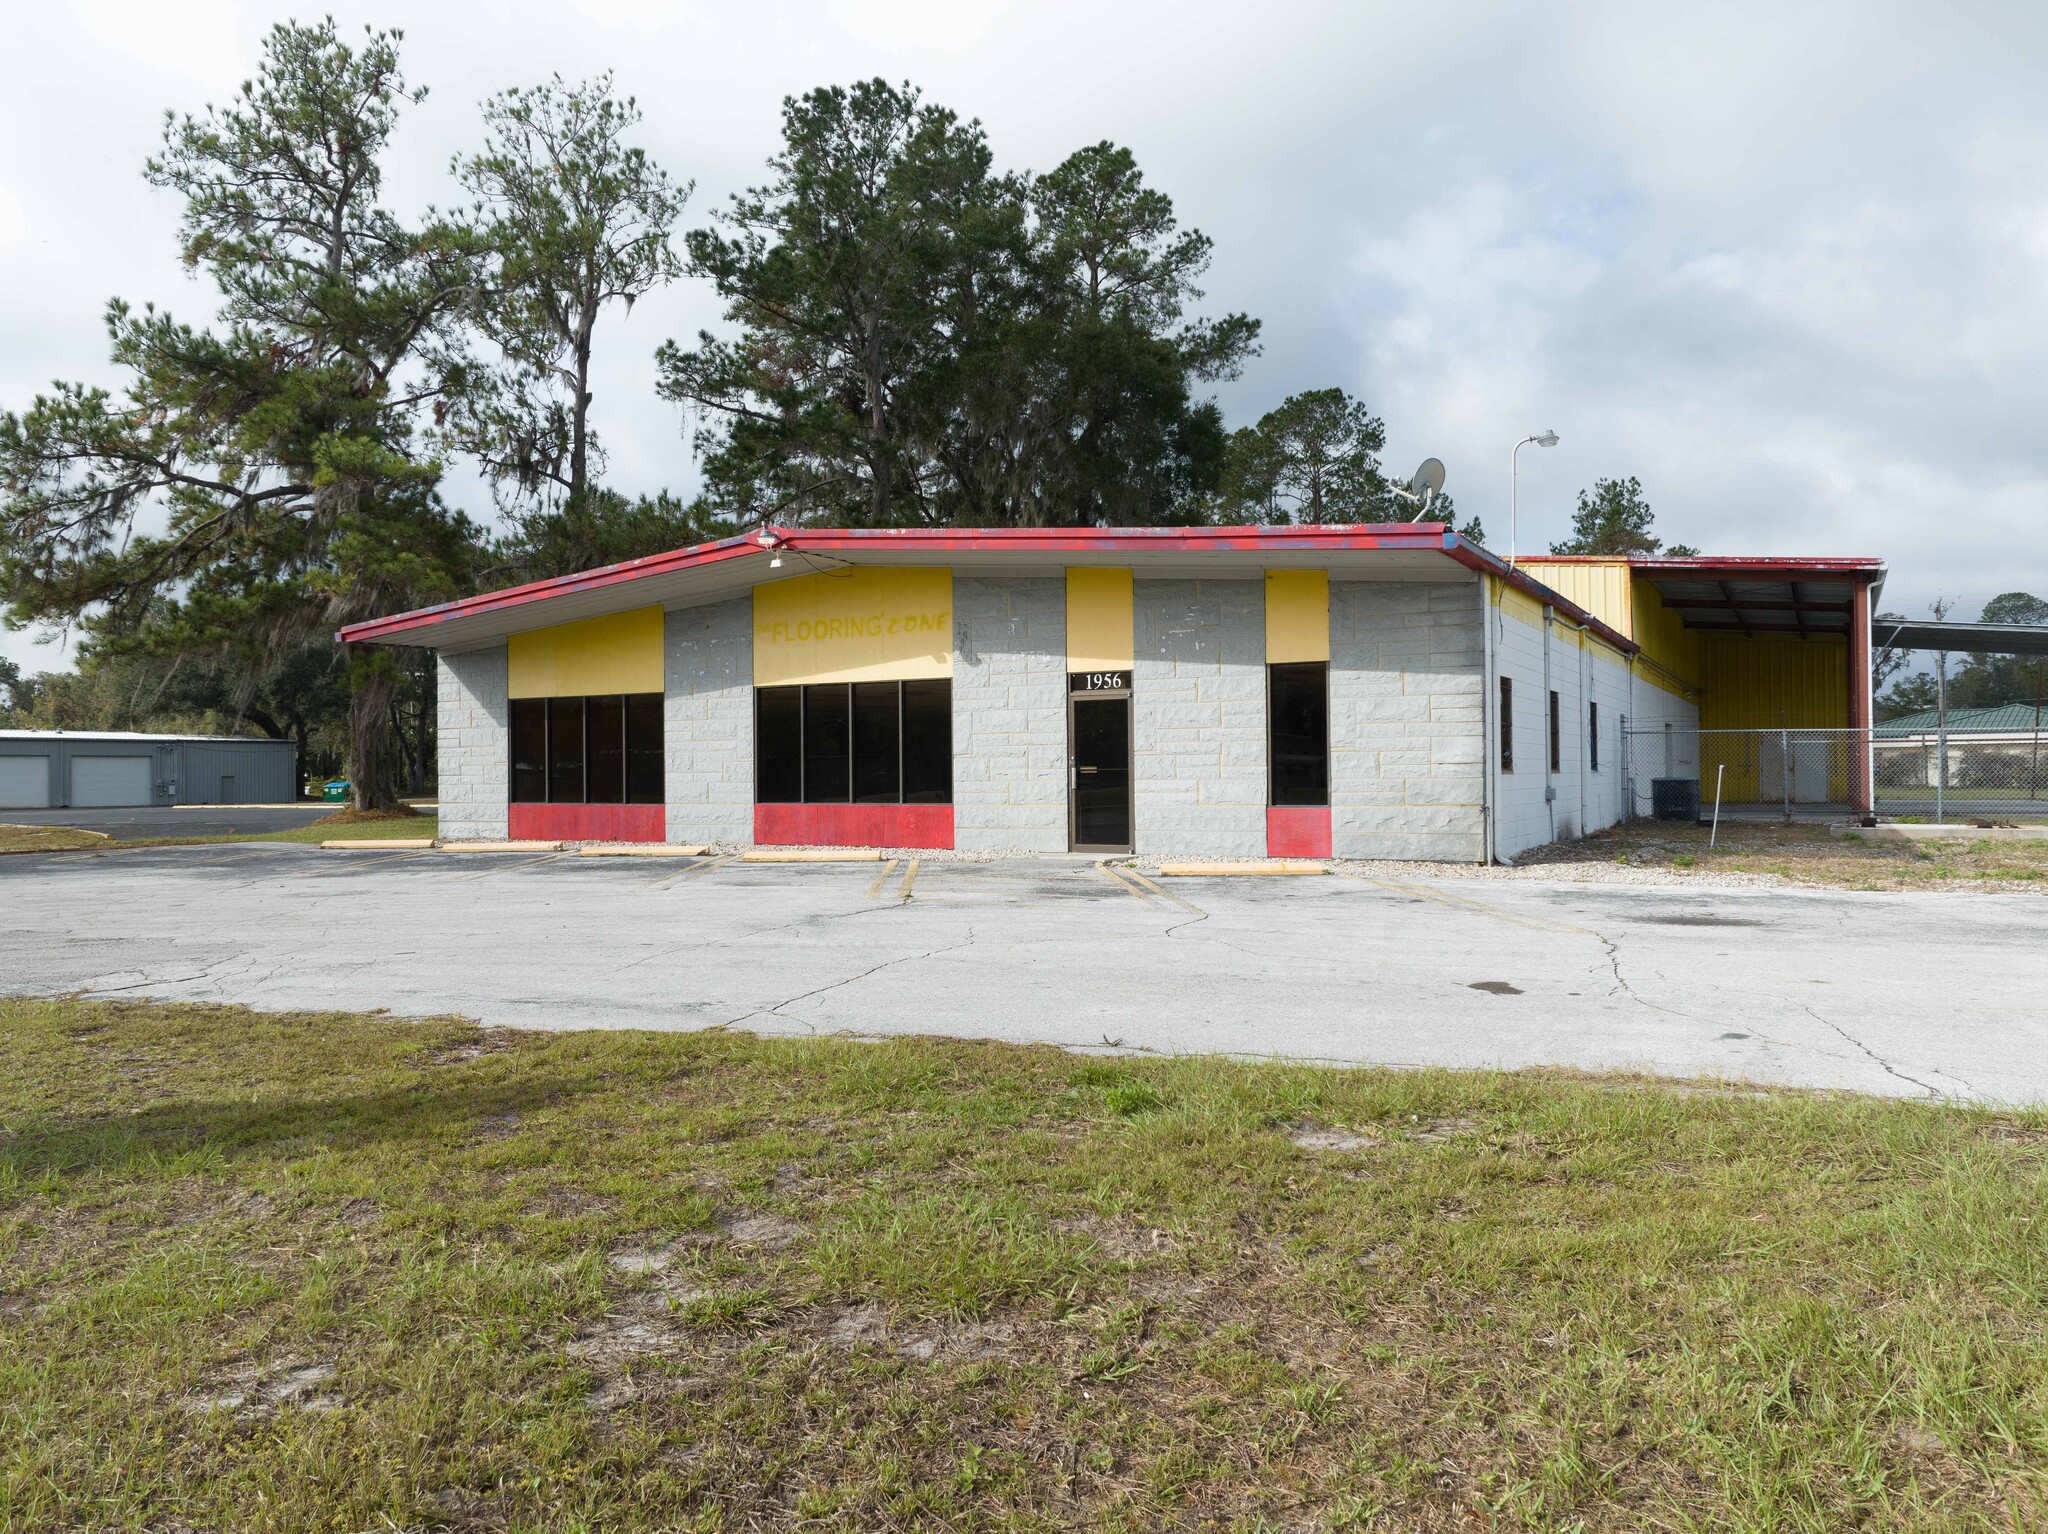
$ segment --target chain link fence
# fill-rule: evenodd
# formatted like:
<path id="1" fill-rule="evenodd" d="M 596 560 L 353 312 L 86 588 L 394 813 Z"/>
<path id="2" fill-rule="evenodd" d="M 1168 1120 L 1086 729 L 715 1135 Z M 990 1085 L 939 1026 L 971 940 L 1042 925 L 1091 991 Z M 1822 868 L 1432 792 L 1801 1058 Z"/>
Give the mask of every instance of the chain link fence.
<path id="1" fill-rule="evenodd" d="M 2042 732 L 1960 737 L 1930 734 L 1838 729 L 1704 730 L 1673 724 L 1627 730 L 1622 740 L 1633 815 L 1683 820 L 1711 818 L 1718 798 L 1722 819 L 1828 821 L 1873 813 L 1881 818 L 1930 820 L 2048 819 L 2048 756 Z"/>

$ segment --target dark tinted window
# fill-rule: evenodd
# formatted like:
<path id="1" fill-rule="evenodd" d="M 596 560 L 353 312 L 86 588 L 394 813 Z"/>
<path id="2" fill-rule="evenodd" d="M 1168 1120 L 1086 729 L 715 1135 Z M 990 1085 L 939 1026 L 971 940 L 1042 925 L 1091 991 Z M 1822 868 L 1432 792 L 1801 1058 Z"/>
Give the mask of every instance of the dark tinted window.
<path id="1" fill-rule="evenodd" d="M 584 802 L 584 698 L 556 698 L 548 700 L 548 800 L 557 803 Z"/>
<path id="2" fill-rule="evenodd" d="M 1561 735 L 1560 694 L 1554 690 L 1549 693 L 1549 763 L 1551 773 L 1561 772 Z"/>
<path id="3" fill-rule="evenodd" d="M 900 682 L 852 684 L 853 801 L 871 803 L 901 802 L 900 747 Z"/>
<path id="4" fill-rule="evenodd" d="M 1276 806 L 1323 806 L 1329 803 L 1328 707 L 1327 665 L 1323 663 L 1295 663 L 1269 666 L 1269 713 L 1271 802 Z"/>
<path id="5" fill-rule="evenodd" d="M 938 679 L 894 683 L 829 684 L 758 689 L 756 729 L 757 801 L 764 803 L 947 803 L 951 801 L 951 681 Z"/>
<path id="6" fill-rule="evenodd" d="M 1501 677 L 1499 681 L 1499 717 L 1498 722 L 1500 749 L 1500 770 L 1505 773 L 1513 773 L 1514 764 L 1513 694 L 1511 678 Z"/>
<path id="7" fill-rule="evenodd" d="M 1596 772 L 1600 769 L 1599 752 L 1599 719 L 1597 702 L 1589 703 L 1589 732 L 1588 737 L 1590 770 Z"/>
<path id="8" fill-rule="evenodd" d="M 662 693 L 629 695 L 625 699 L 626 768 L 625 803 L 657 804 L 665 801 L 664 764 L 664 701 Z"/>
<path id="9" fill-rule="evenodd" d="M 803 688 L 804 764 L 804 802 L 847 802 L 849 798 L 849 688 L 843 684 L 810 685 Z"/>
<path id="10" fill-rule="evenodd" d="M 588 802 L 609 804 L 625 802 L 625 699 L 621 696 L 600 696 L 586 699 L 586 795 Z"/>
<path id="11" fill-rule="evenodd" d="M 794 803 L 802 801 L 802 689 L 798 687 L 761 688 L 757 693 L 756 755 L 757 771 L 757 803 Z"/>
<path id="12" fill-rule="evenodd" d="M 903 797 L 904 803 L 950 803 L 952 798 L 951 693 L 950 679 L 905 681 L 902 685 Z"/>
<path id="13" fill-rule="evenodd" d="M 511 763 L 510 796 L 512 803 L 544 803 L 547 797 L 546 701 L 541 699 L 514 699 L 510 705 Z"/>

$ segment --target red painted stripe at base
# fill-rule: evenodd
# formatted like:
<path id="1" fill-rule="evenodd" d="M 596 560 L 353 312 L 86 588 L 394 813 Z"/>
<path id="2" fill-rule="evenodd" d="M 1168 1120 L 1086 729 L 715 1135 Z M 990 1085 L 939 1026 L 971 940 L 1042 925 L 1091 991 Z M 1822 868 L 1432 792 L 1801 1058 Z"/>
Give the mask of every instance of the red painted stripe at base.
<path id="1" fill-rule="evenodd" d="M 954 844 L 954 818 L 952 805 L 838 804 L 757 804 L 754 813 L 754 839 L 761 845 L 888 847 L 951 849 Z"/>
<path id="2" fill-rule="evenodd" d="M 513 840 L 578 840 L 658 843 L 665 839 L 665 809 L 662 805 L 562 804 L 513 803 L 508 808 L 508 834 Z"/>
<path id="3" fill-rule="evenodd" d="M 1324 858 L 1332 856 L 1332 825 L 1330 808 L 1326 807 L 1269 807 L 1267 811 L 1267 854 L 1271 857 Z"/>

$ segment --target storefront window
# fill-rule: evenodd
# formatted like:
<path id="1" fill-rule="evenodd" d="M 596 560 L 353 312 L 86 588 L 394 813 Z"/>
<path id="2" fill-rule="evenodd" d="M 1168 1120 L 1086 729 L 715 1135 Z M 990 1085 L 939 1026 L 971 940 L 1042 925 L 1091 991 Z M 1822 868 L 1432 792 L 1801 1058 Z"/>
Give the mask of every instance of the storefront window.
<path id="1" fill-rule="evenodd" d="M 757 802 L 765 803 L 951 803 L 950 680 L 930 679 L 902 682 L 806 685 L 757 689 Z"/>
<path id="2" fill-rule="evenodd" d="M 661 693 L 585 697 L 512 700 L 510 708 L 510 800 L 515 803 L 647 804 L 664 802 Z"/>

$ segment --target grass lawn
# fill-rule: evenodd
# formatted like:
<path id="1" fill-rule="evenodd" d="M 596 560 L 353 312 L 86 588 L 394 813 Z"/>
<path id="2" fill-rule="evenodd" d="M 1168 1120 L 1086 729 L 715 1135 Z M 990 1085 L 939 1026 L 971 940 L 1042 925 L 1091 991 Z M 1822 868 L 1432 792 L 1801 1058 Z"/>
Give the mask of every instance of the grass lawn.
<path id="1" fill-rule="evenodd" d="M 1639 819 L 1572 842 L 1559 843 L 1518 859 L 1518 866 L 1624 861 L 1679 870 L 1775 874 L 1801 884 L 1868 890 L 1904 890 L 1948 888 L 2048 891 L 2048 840 L 1995 842 L 1987 838 L 1901 843 L 1834 837 L 1824 826 L 1773 822 L 1723 822 L 1711 850 L 1709 827 Z"/>
<path id="2" fill-rule="evenodd" d="M 1194 1060 L 1108 1059 L 958 1041 L 771 1041 L 740 1034 L 509 1034 L 461 1024 L 119 1003 L 0 1002 L 0 1527 L 164 1530 L 1087 1529 L 2028 1529 L 2048 1521 L 2048 1116 L 1535 1075 L 1321 1070 Z"/>

